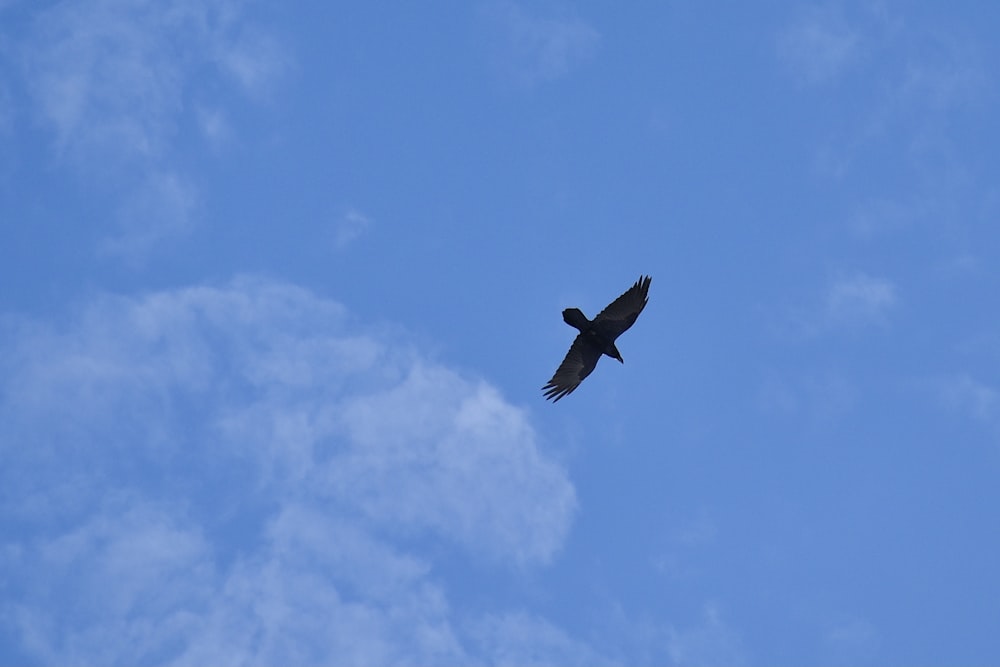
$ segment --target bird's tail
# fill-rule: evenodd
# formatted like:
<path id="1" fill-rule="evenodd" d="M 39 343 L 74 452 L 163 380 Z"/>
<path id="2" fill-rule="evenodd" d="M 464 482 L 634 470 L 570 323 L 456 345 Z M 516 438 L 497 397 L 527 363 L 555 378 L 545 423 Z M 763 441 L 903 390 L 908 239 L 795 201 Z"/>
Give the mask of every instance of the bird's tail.
<path id="1" fill-rule="evenodd" d="M 565 322 L 579 330 L 583 331 L 585 329 L 590 325 L 590 321 L 586 317 L 579 309 L 575 308 L 564 309 L 562 314 Z"/>

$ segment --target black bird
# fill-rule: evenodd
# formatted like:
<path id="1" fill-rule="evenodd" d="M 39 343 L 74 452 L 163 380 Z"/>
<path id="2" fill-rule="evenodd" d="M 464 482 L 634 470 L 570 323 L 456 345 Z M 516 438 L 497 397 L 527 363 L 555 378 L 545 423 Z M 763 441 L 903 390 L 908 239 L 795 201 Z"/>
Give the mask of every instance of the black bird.
<path id="1" fill-rule="evenodd" d="M 642 275 L 637 282 L 602 311 L 591 321 L 577 308 L 565 309 L 562 314 L 565 322 L 580 331 L 554 375 L 542 389 L 546 398 L 556 401 L 573 392 L 594 369 L 602 353 L 623 363 L 622 358 L 614 342 L 618 337 L 632 326 L 648 301 L 648 290 L 652 278 Z"/>

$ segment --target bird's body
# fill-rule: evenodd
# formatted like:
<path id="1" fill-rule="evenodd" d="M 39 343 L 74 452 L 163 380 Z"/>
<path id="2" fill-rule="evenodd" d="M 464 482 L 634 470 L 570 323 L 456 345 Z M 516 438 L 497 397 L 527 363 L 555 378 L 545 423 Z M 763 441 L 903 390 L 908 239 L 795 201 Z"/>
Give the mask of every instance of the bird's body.
<path id="1" fill-rule="evenodd" d="M 564 309 L 563 318 L 565 322 L 579 330 L 581 335 L 584 335 L 589 344 L 598 349 L 604 354 L 623 363 L 621 356 L 614 344 L 615 336 L 613 331 L 609 331 L 599 320 L 590 321 L 579 309 Z"/>
<path id="2" fill-rule="evenodd" d="M 602 354 L 624 363 L 620 353 L 615 344 L 615 340 L 634 323 L 648 301 L 648 290 L 652 278 L 643 275 L 634 285 L 591 320 L 587 319 L 583 312 L 576 308 L 564 309 L 563 314 L 564 321 L 580 331 L 563 361 L 552 378 L 543 388 L 545 397 L 556 401 L 575 390 L 586 376 L 591 374 Z"/>

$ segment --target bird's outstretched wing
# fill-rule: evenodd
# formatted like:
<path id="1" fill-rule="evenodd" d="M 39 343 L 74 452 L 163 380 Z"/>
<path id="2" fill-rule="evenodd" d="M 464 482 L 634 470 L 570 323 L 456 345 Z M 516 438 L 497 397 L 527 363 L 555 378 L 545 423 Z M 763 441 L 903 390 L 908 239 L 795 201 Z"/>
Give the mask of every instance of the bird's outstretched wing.
<path id="1" fill-rule="evenodd" d="M 595 368 L 602 352 L 590 342 L 584 334 L 579 334 L 574 341 L 566 356 L 549 382 L 542 388 L 546 399 L 551 399 L 555 402 L 574 391 L 579 385 Z"/>
<path id="2" fill-rule="evenodd" d="M 600 327 L 601 331 L 613 340 L 619 336 L 632 326 L 648 302 L 648 291 L 651 281 L 650 276 L 642 276 L 637 282 L 603 310 L 594 319 L 594 324 Z"/>

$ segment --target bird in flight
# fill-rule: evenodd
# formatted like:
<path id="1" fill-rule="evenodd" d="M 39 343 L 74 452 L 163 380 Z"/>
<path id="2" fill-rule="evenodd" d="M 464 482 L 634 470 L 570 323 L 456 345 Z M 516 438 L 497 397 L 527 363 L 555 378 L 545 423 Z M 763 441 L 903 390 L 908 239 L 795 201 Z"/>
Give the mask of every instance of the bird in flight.
<path id="1" fill-rule="evenodd" d="M 555 402 L 574 391 L 593 370 L 603 354 L 624 363 L 614 341 L 632 326 L 648 301 L 648 290 L 652 278 L 643 275 L 636 283 L 599 313 L 594 319 L 590 320 L 577 308 L 564 309 L 562 314 L 565 322 L 580 331 L 554 375 L 542 389 L 546 399 L 551 399 Z"/>

